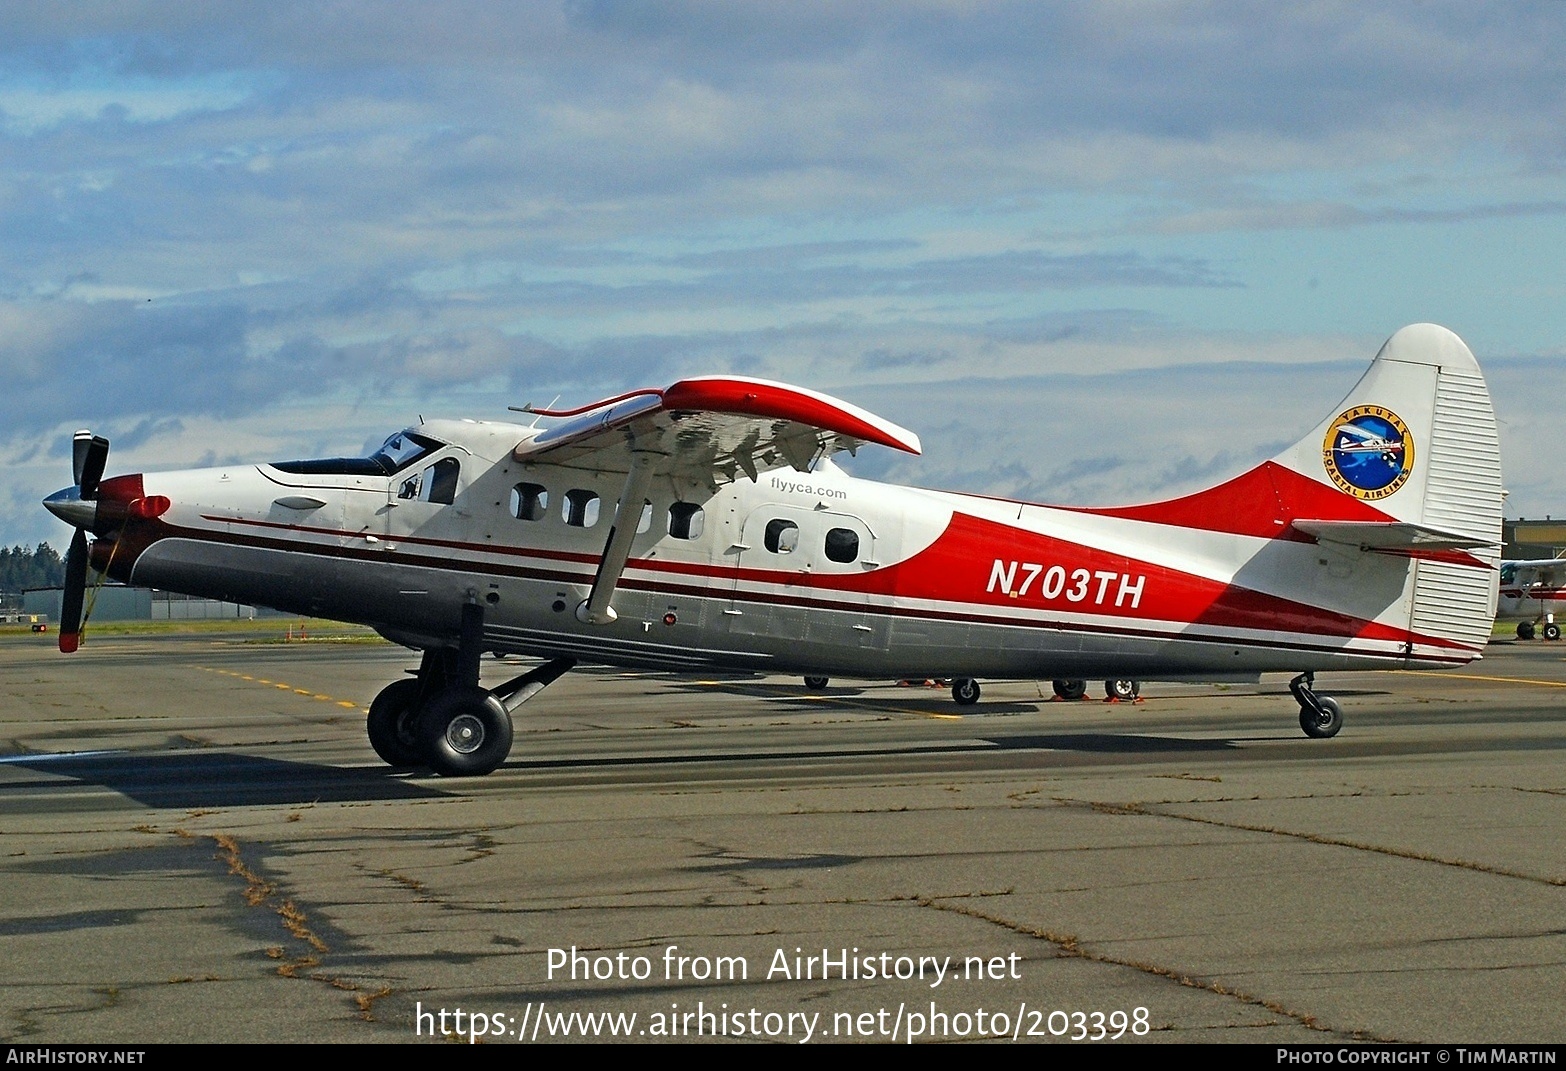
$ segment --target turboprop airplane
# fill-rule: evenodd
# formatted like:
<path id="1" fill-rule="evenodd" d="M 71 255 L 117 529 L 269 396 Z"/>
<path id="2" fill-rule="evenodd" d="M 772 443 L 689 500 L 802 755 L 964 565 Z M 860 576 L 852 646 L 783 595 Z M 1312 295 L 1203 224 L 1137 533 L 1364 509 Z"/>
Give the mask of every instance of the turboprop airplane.
<path id="1" fill-rule="evenodd" d="M 1541 630 L 1545 640 L 1560 640 L 1561 629 L 1556 619 L 1558 614 L 1566 610 L 1566 558 L 1504 561 L 1499 566 L 1498 620 L 1517 622 L 1516 633 L 1519 639 L 1530 640 Z"/>
<path id="2" fill-rule="evenodd" d="M 75 484 L 46 499 L 47 508 L 73 525 L 59 646 L 76 649 L 88 566 L 123 582 L 364 624 L 423 655 L 414 677 L 390 683 L 372 702 L 366 727 L 373 749 L 391 765 L 428 767 L 443 775 L 488 774 L 508 757 L 515 710 L 579 662 L 670 670 L 790 672 L 821 688 L 830 675 L 891 679 L 949 678 L 958 704 L 979 699 L 979 679 L 1234 679 L 1287 669 L 1306 735 L 1330 738 L 1343 724 L 1338 702 L 1313 690 L 1316 671 L 1455 666 L 1480 657 L 1495 615 L 1502 498 L 1496 428 L 1486 384 L 1469 349 L 1447 329 L 1422 323 L 1395 333 L 1342 404 L 1292 448 L 1221 485 L 1166 502 L 1114 508 L 1057 507 L 856 480 L 830 462 L 832 453 L 872 445 L 918 454 L 918 436 L 853 405 L 807 389 L 734 376 L 697 377 L 567 410 L 531 409 L 535 424 L 433 420 L 391 435 L 373 455 L 103 477 L 109 443 L 84 431 L 74 441 Z M 492 690 L 478 685 L 482 653 L 530 655 L 543 663 Z"/>

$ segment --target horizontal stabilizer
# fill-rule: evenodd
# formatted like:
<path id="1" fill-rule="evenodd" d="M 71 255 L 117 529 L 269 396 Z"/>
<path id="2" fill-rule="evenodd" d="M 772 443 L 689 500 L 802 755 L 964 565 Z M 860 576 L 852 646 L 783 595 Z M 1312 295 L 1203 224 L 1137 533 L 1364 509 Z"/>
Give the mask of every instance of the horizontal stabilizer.
<path id="1" fill-rule="evenodd" d="M 1294 520 L 1293 527 L 1322 541 L 1356 546 L 1363 550 L 1397 552 L 1412 550 L 1464 550 L 1498 546 L 1493 540 L 1444 530 L 1410 522 L 1385 521 Z"/>

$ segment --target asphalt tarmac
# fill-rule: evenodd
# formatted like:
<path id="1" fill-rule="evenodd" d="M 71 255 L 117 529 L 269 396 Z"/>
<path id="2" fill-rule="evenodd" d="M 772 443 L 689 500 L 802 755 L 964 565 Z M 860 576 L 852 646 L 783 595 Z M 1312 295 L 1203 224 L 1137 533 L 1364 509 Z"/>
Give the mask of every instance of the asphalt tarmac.
<path id="1" fill-rule="evenodd" d="M 1463 672 L 1322 675 L 1317 689 L 1341 701 L 1347 724 L 1334 740 L 1305 739 L 1281 674 L 1251 688 L 1147 684 L 1140 704 L 1045 701 L 1049 684 L 986 682 L 980 704 L 959 709 L 944 689 L 839 681 L 819 695 L 786 678 L 713 679 L 576 670 L 519 710 L 512 758 L 489 778 L 453 780 L 381 766 L 363 738 L 364 710 L 379 688 L 416 663 L 405 650 L 377 644 L 258 642 L 267 636 L 93 637 L 76 657 L 59 656 L 49 636 L 11 635 L 0 637 L 0 1033 L 7 1042 L 412 1041 L 463 1031 L 492 1044 L 589 1039 L 959 1040 L 1002 1036 L 1023 1041 L 1562 1043 L 1566 1025 L 1566 646 L 1501 642 Z M 485 661 L 485 682 L 497 683 L 526 667 Z"/>

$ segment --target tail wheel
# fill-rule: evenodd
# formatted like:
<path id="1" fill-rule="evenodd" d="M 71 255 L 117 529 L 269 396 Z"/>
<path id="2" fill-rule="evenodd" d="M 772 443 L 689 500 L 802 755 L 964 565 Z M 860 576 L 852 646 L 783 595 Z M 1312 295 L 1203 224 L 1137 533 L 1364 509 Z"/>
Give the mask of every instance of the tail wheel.
<path id="1" fill-rule="evenodd" d="M 1087 687 L 1087 681 L 1077 679 L 1069 680 L 1057 679 L 1052 681 L 1052 688 L 1056 697 L 1065 700 L 1080 700 L 1086 695 Z"/>
<path id="2" fill-rule="evenodd" d="M 379 693 L 370 705 L 366 727 L 370 744 L 380 758 L 393 767 L 422 766 L 425 760 L 417 732 L 421 687 L 419 681 L 412 679 L 394 681 Z"/>
<path id="3" fill-rule="evenodd" d="M 960 705 L 971 705 L 977 702 L 981 694 L 981 689 L 977 681 L 971 678 L 957 678 L 952 685 L 952 695 L 955 702 Z"/>
<path id="4" fill-rule="evenodd" d="M 1140 694 L 1140 682 L 1126 679 L 1106 680 L 1104 684 L 1106 698 L 1121 701 L 1132 701 Z"/>
<path id="5" fill-rule="evenodd" d="M 1320 712 L 1302 704 L 1300 712 L 1300 726 L 1306 735 L 1313 738 L 1329 738 L 1335 736 L 1343 725 L 1343 716 L 1339 704 L 1331 697 L 1317 696 L 1316 699 L 1321 708 Z"/>
<path id="6" fill-rule="evenodd" d="M 476 686 L 455 686 L 443 690 L 426 704 L 418 720 L 417 733 L 423 746 L 424 759 L 435 772 L 444 776 L 481 776 L 490 773 L 504 762 L 511 748 L 513 732 L 510 716 L 495 694 Z"/>
<path id="7" fill-rule="evenodd" d="M 829 682 L 829 678 L 825 676 L 805 676 L 803 679 L 805 687 L 811 691 L 824 691 L 828 686 Z"/>

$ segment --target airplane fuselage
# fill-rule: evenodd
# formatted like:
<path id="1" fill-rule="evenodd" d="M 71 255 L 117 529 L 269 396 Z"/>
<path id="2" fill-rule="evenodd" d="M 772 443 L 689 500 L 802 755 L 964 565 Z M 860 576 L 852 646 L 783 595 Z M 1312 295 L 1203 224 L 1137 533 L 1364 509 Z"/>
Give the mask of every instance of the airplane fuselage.
<path id="1" fill-rule="evenodd" d="M 1246 678 L 1263 671 L 1464 663 L 1479 655 L 1474 644 L 1411 631 L 1409 614 L 1415 566 L 1393 574 L 1352 548 L 1333 548 L 1268 525 L 1215 517 L 1209 527 L 930 491 L 858 480 L 827 462 L 806 473 L 785 467 L 711 486 L 661 477 L 620 523 L 639 526 L 607 625 L 579 620 L 624 484 L 617 475 L 517 459 L 512 450 L 536 432 L 516 424 L 442 420 L 412 430 L 438 446 L 395 473 L 304 471 L 258 464 L 125 477 L 135 488 L 105 481 L 103 497 L 169 501 L 159 517 L 133 519 L 93 548 L 94 565 L 127 582 L 369 625 L 394 640 L 427 650 L 455 642 L 465 604 L 483 607 L 483 647 L 490 651 L 662 669 L 718 668 L 864 677 L 1049 677 Z M 1337 595 L 1329 606 L 1312 596 L 1329 582 Z M 1232 495 L 1240 503 L 1254 492 L 1240 484 Z"/>

